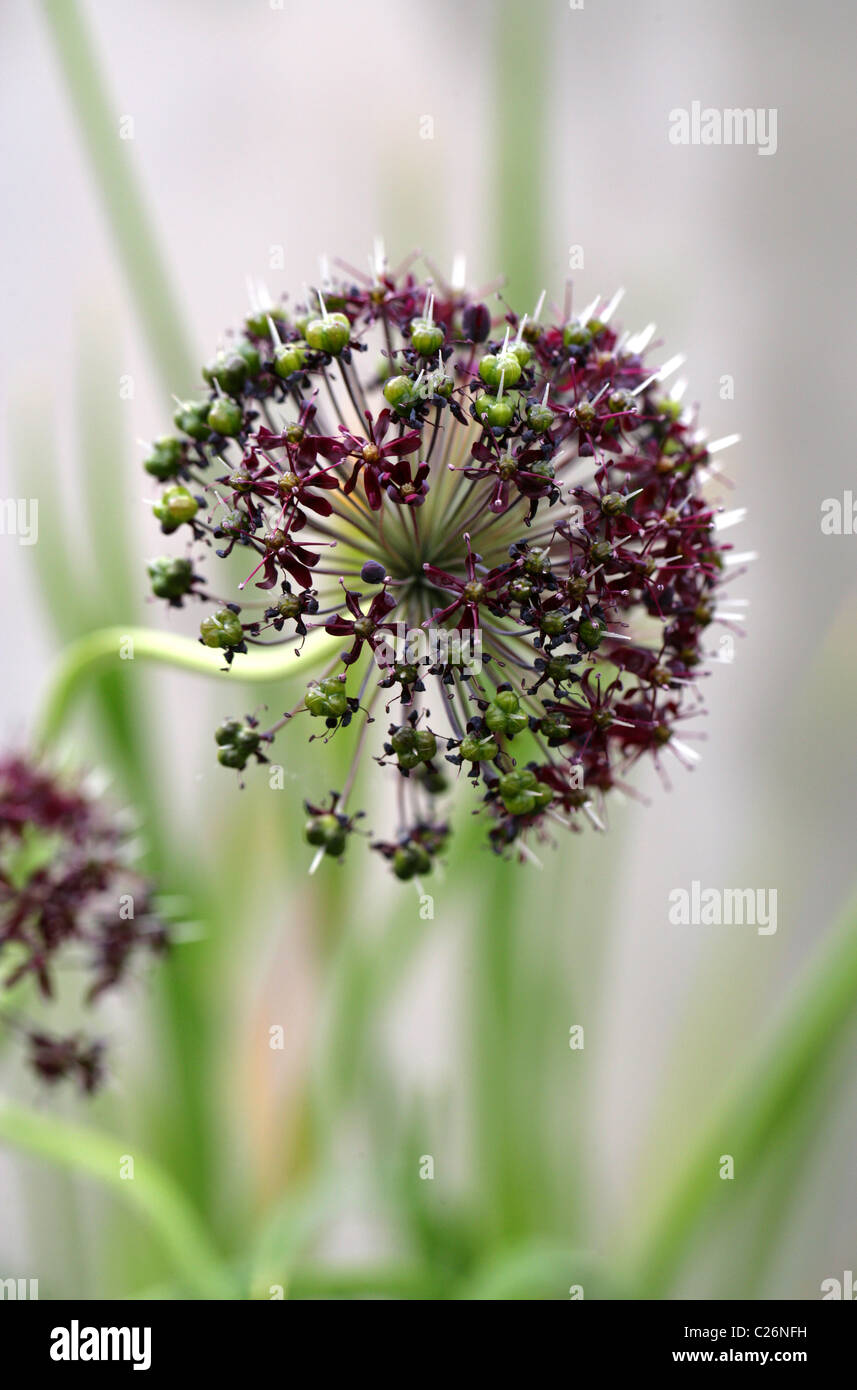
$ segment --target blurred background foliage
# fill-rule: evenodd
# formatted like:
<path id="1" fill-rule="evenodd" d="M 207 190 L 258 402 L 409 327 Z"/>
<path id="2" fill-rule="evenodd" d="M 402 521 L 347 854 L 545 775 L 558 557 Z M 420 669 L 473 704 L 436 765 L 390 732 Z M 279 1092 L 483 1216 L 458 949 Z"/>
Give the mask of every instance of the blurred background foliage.
<path id="1" fill-rule="evenodd" d="M 99 664 L 61 729 L 64 755 L 112 774 L 114 795 L 139 810 L 148 866 L 189 923 L 167 963 L 103 1020 L 112 1045 L 113 1082 L 93 1103 L 37 1094 L 11 1058 L 4 1064 L 0 1140 L 6 1151 L 0 1275 L 38 1273 L 41 1297 L 267 1297 L 280 1285 L 288 1297 L 566 1298 L 575 1284 L 589 1297 L 817 1297 L 820 1279 L 854 1265 L 853 1124 L 857 951 L 849 856 L 833 852 L 853 802 L 854 592 L 835 566 L 793 595 L 793 545 L 820 564 L 795 501 L 770 491 L 776 458 L 800 447 L 777 416 L 793 388 L 774 312 L 742 356 L 731 340 L 745 281 L 759 261 L 731 220 L 742 198 L 778 228 L 777 256 L 799 264 L 801 225 L 776 223 L 797 169 L 716 165 L 717 208 L 702 183 L 667 211 L 648 204 L 630 125 L 657 111 L 657 159 L 675 157 L 662 134 L 668 108 L 699 94 L 679 74 L 684 7 L 618 4 L 601 20 L 552 0 L 424 6 L 274 5 L 252 19 L 234 2 L 161 9 L 140 50 L 144 72 L 176 106 L 176 166 L 142 186 L 147 140 L 118 141 L 117 118 L 142 98 L 128 75 L 129 50 L 105 5 L 44 0 L 38 25 L 10 34 L 64 86 L 60 117 L 86 161 L 72 176 L 91 183 L 127 297 L 123 316 L 87 302 L 52 355 L 63 393 L 34 373 L 16 375 L 8 443 L 16 492 L 40 498 L 40 543 L 15 557 L 17 584 L 38 587 L 40 648 L 31 662 L 41 695 L 64 646 L 102 626 L 161 622 L 144 602 L 144 553 L 155 537 L 140 509 L 139 420 L 166 420 L 170 393 L 193 389 L 207 331 L 235 308 L 234 253 L 224 236 L 224 275 L 203 267 L 206 314 L 200 322 L 175 295 L 167 203 L 183 188 L 204 203 L 197 233 L 217 249 L 222 202 L 249 185 L 227 125 L 244 100 L 259 100 L 283 224 L 293 229 L 322 197 L 327 251 L 355 244 L 354 224 L 383 225 L 392 246 L 477 244 L 482 265 L 506 269 L 511 300 L 524 305 L 565 277 L 566 243 L 590 239 L 593 261 L 607 208 L 640 199 L 628 240 L 605 240 L 642 283 L 642 304 L 693 336 L 703 321 L 681 302 L 703 278 L 704 241 L 682 266 L 677 248 L 699 230 L 736 254 L 731 283 L 708 293 L 718 350 L 705 357 L 711 399 L 720 367 L 753 384 L 750 465 L 735 471 L 774 555 L 767 573 L 751 582 L 770 659 L 741 650 L 734 669 L 717 671 L 709 730 L 716 770 L 664 792 L 652 779 L 652 808 L 620 808 L 608 833 L 560 845 L 540 873 L 489 857 L 465 815 L 435 895 L 435 920 L 421 920 L 415 896 L 356 854 L 308 879 L 301 796 L 341 781 L 345 740 L 330 745 L 320 787 L 316 748 L 290 743 L 285 792 L 250 774 L 243 791 L 214 764 L 209 730 L 241 701 L 287 707 L 291 683 L 259 689 L 128 663 Z M 315 88 L 268 90 L 254 72 L 211 67 L 213 129 L 176 95 L 194 17 L 246 59 L 272 36 L 297 53 L 327 7 L 329 26 L 312 62 L 336 109 L 326 112 Z M 686 948 L 665 922 L 667 889 L 692 879 L 777 886 L 782 920 L 777 939 L 710 939 Z M 426 83 L 406 136 L 398 112 L 361 154 L 374 172 L 365 210 L 334 187 L 349 147 L 349 106 L 378 72 L 392 113 L 415 51 L 424 72 L 457 45 L 454 71 Z M 781 39 L 770 66 L 751 69 L 756 105 L 787 104 L 780 84 L 801 33 L 803 7 L 758 5 L 751 26 Z M 697 4 L 694 35 L 709 34 L 724 105 L 735 99 L 723 74 L 754 45 L 741 7 Z M 155 404 L 119 400 L 126 323 Z M 814 12 L 819 65 L 836 49 L 835 5 Z M 633 82 L 615 114 L 603 110 L 611 58 Z M 644 81 L 645 56 L 659 41 L 669 99 Z M 431 150 L 416 151 L 418 114 L 448 117 Z M 808 631 L 782 609 L 824 595 L 821 620 Z M 279 101 L 286 102 L 290 160 L 278 160 Z M 14 655 L 21 617 L 10 599 L 6 652 Z M 8 713 L 36 725 L 36 690 Z M 454 157 L 465 134 L 476 152 L 462 173 Z M 719 1179 L 722 1153 L 735 1156 L 736 1181 Z M 568 1048 L 572 1025 L 585 1025 L 585 1051 Z M 271 1025 L 286 1029 L 284 1052 L 267 1046 Z M 570 111 L 562 83 L 590 94 Z M 135 1156 L 134 1181 L 119 1177 L 123 1154 Z M 761 284 L 755 308 L 773 304 L 774 285 Z M 434 1181 L 419 1178 L 426 1154 L 435 1161 Z M 835 63 L 825 82 L 850 81 Z M 803 497 L 814 528 L 818 497 Z"/>

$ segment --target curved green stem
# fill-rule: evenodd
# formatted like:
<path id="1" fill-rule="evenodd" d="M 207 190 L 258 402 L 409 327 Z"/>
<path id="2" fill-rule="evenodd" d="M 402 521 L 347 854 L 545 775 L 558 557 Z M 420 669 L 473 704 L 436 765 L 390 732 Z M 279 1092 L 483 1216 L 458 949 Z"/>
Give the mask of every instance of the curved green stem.
<path id="1" fill-rule="evenodd" d="M 105 1183 L 133 1203 L 157 1232 L 183 1283 L 201 1299 L 220 1299 L 236 1297 L 236 1286 L 183 1194 L 167 1174 L 142 1154 L 124 1155 L 122 1140 L 84 1126 L 69 1124 L 52 1115 L 39 1115 L 10 1103 L 0 1104 L 0 1141 Z M 127 1158 L 133 1157 L 134 1168 L 128 1173 Z"/>
<path id="2" fill-rule="evenodd" d="M 109 660 L 130 664 L 141 659 L 239 683 L 276 681 L 295 671 L 296 660 L 294 647 L 278 647 L 268 652 L 255 650 L 241 656 L 233 671 L 225 670 L 223 653 L 207 648 L 190 638 L 141 627 L 131 626 L 127 628 L 113 627 L 97 630 L 71 644 L 62 654 L 41 710 L 36 730 L 37 741 L 43 747 L 50 744 L 62 728 L 78 695 L 95 667 Z"/>

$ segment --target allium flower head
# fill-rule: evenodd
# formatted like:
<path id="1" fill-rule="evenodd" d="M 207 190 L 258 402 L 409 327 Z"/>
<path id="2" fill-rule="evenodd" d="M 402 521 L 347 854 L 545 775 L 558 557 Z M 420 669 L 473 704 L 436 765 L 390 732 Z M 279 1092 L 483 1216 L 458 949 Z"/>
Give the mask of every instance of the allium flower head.
<path id="1" fill-rule="evenodd" d="M 340 857 L 359 821 L 348 806 L 359 760 L 369 753 L 400 784 L 395 832 L 372 845 L 402 879 L 427 873 L 448 836 L 441 798 L 460 781 L 484 811 L 491 846 L 530 854 L 529 841 L 589 822 L 604 825 L 604 800 L 640 758 L 692 760 L 677 728 L 698 710 L 707 628 L 715 619 L 730 548 L 717 539 L 718 514 L 701 492 L 712 461 L 691 416 L 663 384 L 680 359 L 658 366 L 644 357 L 654 329 L 629 336 L 610 322 L 618 299 L 575 314 L 536 307 L 530 316 L 414 271 L 410 262 L 394 274 L 378 263 L 369 278 L 347 268 L 288 307 L 256 296 L 250 315 L 203 371 L 207 390 L 176 408 L 176 433 L 157 441 L 144 465 L 165 487 L 153 510 L 165 534 L 184 533 L 185 551 L 149 564 L 154 592 L 172 605 L 203 600 L 200 641 L 238 663 L 251 646 L 290 645 L 308 674 L 299 703 L 264 729 L 250 716 L 229 718 L 215 734 L 220 763 L 239 770 L 264 758 L 279 731 L 354 740 L 354 762 L 344 787 L 325 804 L 309 805 L 308 840 L 320 856 Z M 229 589 L 233 566 L 201 565 L 209 557 L 242 557 L 241 582 Z"/>
<path id="2" fill-rule="evenodd" d="M 91 1003 L 123 980 L 137 951 L 161 953 L 167 946 L 167 933 L 154 908 L 151 889 L 131 865 L 129 827 L 122 825 L 115 811 L 85 787 L 20 755 L 0 758 L 0 986 L 7 991 L 31 981 L 44 1001 L 56 995 L 60 972 L 74 965 L 89 978 L 84 1002 Z M 75 1078 L 86 1092 L 94 1090 L 102 1078 L 102 1043 L 75 1036 L 57 1036 L 23 1021 L 15 1012 L 9 1020 L 28 1040 L 31 1064 L 46 1081 Z"/>

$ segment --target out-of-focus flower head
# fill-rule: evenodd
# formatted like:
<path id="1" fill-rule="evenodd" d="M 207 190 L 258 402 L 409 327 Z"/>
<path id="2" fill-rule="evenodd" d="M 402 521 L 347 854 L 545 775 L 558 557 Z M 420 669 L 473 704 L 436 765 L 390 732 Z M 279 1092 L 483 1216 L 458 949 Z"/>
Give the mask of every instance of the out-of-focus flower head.
<path id="1" fill-rule="evenodd" d="M 0 757 L 0 989 L 16 992 L 8 1021 L 27 1038 L 31 1064 L 41 1077 L 51 1083 L 73 1077 L 87 1093 L 96 1089 L 103 1076 L 103 1044 L 75 1034 L 63 1037 L 22 1019 L 17 1006 L 28 984 L 43 1003 L 56 997 L 60 973 L 74 968 L 86 979 L 85 1003 L 90 1004 L 123 981 L 137 952 L 160 953 L 167 947 L 167 930 L 156 913 L 150 887 L 130 863 L 131 835 L 114 808 L 80 782 L 57 773 L 23 754 Z"/>
<path id="2" fill-rule="evenodd" d="M 645 359 L 655 329 L 622 333 L 611 324 L 619 296 L 576 313 L 544 310 L 544 294 L 530 316 L 415 271 L 412 260 L 393 273 L 378 254 L 368 277 L 346 267 L 336 279 L 328 272 L 292 311 L 254 289 L 251 314 L 204 369 L 205 393 L 177 404 L 174 433 L 155 442 L 144 466 L 164 487 L 153 508 L 164 534 L 183 533 L 186 553 L 149 564 L 154 592 L 175 607 L 191 596 L 206 603 L 199 640 L 237 663 L 250 646 L 290 645 L 312 676 L 298 704 L 264 729 L 251 717 L 230 717 L 216 732 L 219 761 L 242 772 L 288 725 L 355 740 L 355 760 L 342 791 L 311 813 L 306 835 L 320 857 L 341 857 L 355 823 L 345 808 L 375 723 L 375 759 L 401 781 L 396 834 L 373 845 L 401 877 L 427 873 L 448 834 L 434 807 L 453 781 L 467 782 L 487 810 L 489 843 L 498 851 L 531 854 L 529 841 L 588 821 L 603 828 L 605 799 L 643 756 L 691 763 L 696 755 L 676 731 L 700 709 L 699 685 L 706 672 L 706 635 L 712 623 L 733 621 L 718 598 L 733 558 L 717 532 L 725 517 L 702 493 L 716 466 L 678 387 L 664 387 L 681 358 L 658 365 Z M 202 577 L 205 551 L 223 560 L 221 577 Z M 244 561 L 239 583 L 230 580 L 236 554 Z"/>

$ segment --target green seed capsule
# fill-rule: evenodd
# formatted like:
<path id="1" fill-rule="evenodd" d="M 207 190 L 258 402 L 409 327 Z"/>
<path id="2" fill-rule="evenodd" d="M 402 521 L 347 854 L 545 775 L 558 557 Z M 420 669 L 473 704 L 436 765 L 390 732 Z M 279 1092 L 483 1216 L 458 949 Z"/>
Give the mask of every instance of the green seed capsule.
<path id="1" fill-rule="evenodd" d="M 479 736 L 472 734 L 467 734 L 462 740 L 458 750 L 461 757 L 467 761 L 475 763 L 494 759 L 499 753 L 499 746 L 493 736 Z"/>
<path id="2" fill-rule="evenodd" d="M 601 499 L 600 506 L 604 515 L 614 517 L 624 513 L 626 505 L 626 498 L 620 494 L 615 492 L 611 492 L 604 495 Z"/>
<path id="3" fill-rule="evenodd" d="M 415 318 L 410 325 L 411 342 L 414 349 L 421 355 L 427 357 L 434 357 L 442 347 L 445 335 L 443 326 L 424 318 Z"/>
<path id="4" fill-rule="evenodd" d="M 210 403 L 206 401 L 185 401 L 178 406 L 173 417 L 174 423 L 179 430 L 200 442 L 208 439 L 210 435 L 207 419 Z"/>
<path id="5" fill-rule="evenodd" d="M 558 636 L 565 630 L 569 615 L 561 610 L 553 610 L 542 615 L 539 621 L 539 630 L 548 636 Z"/>
<path id="6" fill-rule="evenodd" d="M 405 771 L 411 771 L 421 764 L 421 760 L 418 753 L 415 749 L 403 749 L 397 753 L 397 763 L 400 768 Z"/>
<path id="7" fill-rule="evenodd" d="M 321 817 L 316 817 L 307 821 L 305 825 L 305 838 L 312 846 L 320 846 L 324 844 L 326 839 Z M 335 818 L 331 816 L 331 818 L 335 823 Z"/>
<path id="8" fill-rule="evenodd" d="M 325 844 L 339 833 L 341 828 L 337 817 L 331 813 L 312 818 L 306 823 L 305 832 L 308 842 L 313 845 L 320 846 Z"/>
<path id="9" fill-rule="evenodd" d="M 314 717 L 339 718 L 346 713 L 349 707 L 345 683 L 336 677 L 328 677 L 318 682 L 312 682 L 308 688 L 305 698 L 305 705 Z"/>
<path id="10" fill-rule="evenodd" d="M 597 412 L 589 401 L 581 402 L 575 407 L 574 414 L 575 422 L 581 430 L 587 433 L 591 432 L 597 422 L 598 418 Z"/>
<path id="11" fill-rule="evenodd" d="M 561 684 L 569 680 L 573 673 L 573 665 L 571 657 L 563 655 L 551 657 L 546 664 L 546 672 L 550 680 L 557 684 Z"/>
<path id="12" fill-rule="evenodd" d="M 306 340 L 310 347 L 333 356 L 338 355 L 348 344 L 351 334 L 351 323 L 344 313 L 329 313 L 322 317 L 309 320 L 306 329 Z"/>
<path id="13" fill-rule="evenodd" d="M 525 711 L 521 709 L 519 697 L 512 691 L 499 691 L 485 713 L 485 721 L 489 729 L 510 739 L 522 732 L 528 727 L 528 719 Z"/>
<path id="14" fill-rule="evenodd" d="M 220 747 L 235 742 L 243 726 L 240 721 L 233 717 L 228 717 L 218 726 L 215 732 L 215 741 Z"/>
<path id="15" fill-rule="evenodd" d="M 391 860 L 394 874 L 400 879 L 404 881 L 410 880 L 418 874 L 424 874 L 430 872 L 432 867 L 431 857 L 423 846 L 415 843 L 411 843 L 397 847 Z"/>
<path id="16" fill-rule="evenodd" d="M 229 739 L 215 737 L 218 742 L 217 761 L 224 767 L 235 767 L 242 772 L 262 741 L 259 733 L 245 724 L 239 724 L 237 720 L 229 720 L 228 723 L 238 726 Z M 225 728 L 221 725 L 217 733 L 221 735 Z"/>
<path id="17" fill-rule="evenodd" d="M 578 633 L 580 644 L 589 651 L 597 650 L 606 632 L 605 624 L 597 619 L 585 619 L 580 622 Z"/>
<path id="18" fill-rule="evenodd" d="M 248 523 L 247 514 L 237 509 L 233 509 L 223 516 L 219 524 L 218 530 L 227 535 L 237 536 L 243 533 Z"/>
<path id="19" fill-rule="evenodd" d="M 156 597 L 168 599 L 176 599 L 189 592 L 192 584 L 193 574 L 191 562 L 186 558 L 159 557 L 150 561 L 146 567 L 150 579 L 152 590 Z"/>
<path id="20" fill-rule="evenodd" d="M 234 346 L 234 352 L 244 361 L 248 378 L 255 378 L 261 370 L 261 356 L 257 347 L 249 339 L 239 339 Z"/>
<path id="21" fill-rule="evenodd" d="M 217 759 L 220 765 L 236 770 L 244 771 L 249 756 L 238 746 L 231 743 L 220 747 L 217 752 Z"/>
<path id="22" fill-rule="evenodd" d="M 301 603 L 299 597 L 293 594 L 288 594 L 281 598 L 276 605 L 277 611 L 282 618 L 290 619 L 299 616 L 301 609 Z"/>
<path id="23" fill-rule="evenodd" d="M 540 782 L 531 769 L 521 769 L 502 775 L 498 781 L 498 790 L 502 801 L 509 814 L 520 816 L 531 815 L 546 808 L 553 799 L 553 791 L 545 784 Z"/>
<path id="24" fill-rule="evenodd" d="M 219 728 L 215 737 L 219 745 L 217 756 L 221 765 L 243 771 L 249 759 L 257 750 L 262 738 L 256 730 L 235 720 L 229 720 Z M 224 737 L 227 726 L 231 728 L 231 737 Z"/>
<path id="25" fill-rule="evenodd" d="M 502 380 L 506 388 L 511 388 L 516 384 L 522 374 L 522 365 L 512 349 L 496 354 L 487 354 L 481 361 L 479 367 L 479 375 L 486 385 L 493 388 L 499 387 Z"/>
<path id="26" fill-rule="evenodd" d="M 220 397 L 212 403 L 206 420 L 210 427 L 218 433 L 227 436 L 234 436 L 240 433 L 243 422 L 243 410 L 238 403 L 226 397 Z"/>
<path id="27" fill-rule="evenodd" d="M 486 423 L 493 428 L 507 428 L 514 416 L 514 402 L 506 396 L 499 398 L 488 393 L 480 393 L 475 402 L 476 414 Z"/>
<path id="28" fill-rule="evenodd" d="M 153 442 L 151 455 L 144 461 L 144 468 L 148 473 L 161 481 L 174 477 L 184 460 L 184 443 L 174 436 L 164 436 Z"/>
<path id="29" fill-rule="evenodd" d="M 667 397 L 658 402 L 656 408 L 657 412 L 666 422 L 673 423 L 680 418 L 682 410 L 682 403 L 678 400 Z"/>
<path id="30" fill-rule="evenodd" d="M 274 349 L 274 370 L 279 377 L 285 378 L 304 367 L 306 353 L 306 344 L 300 341 L 284 343 Z"/>
<path id="31" fill-rule="evenodd" d="M 225 608 L 203 619 L 200 625 L 200 633 L 203 642 L 207 647 L 225 649 L 237 646 L 243 641 L 243 629 L 239 615 L 235 614 L 231 609 Z"/>
<path id="32" fill-rule="evenodd" d="M 245 320 L 246 329 L 255 336 L 268 339 L 271 337 L 269 320 L 273 321 L 276 329 L 281 330 L 287 325 L 287 315 L 282 306 L 272 306 L 252 312 Z"/>
<path id="33" fill-rule="evenodd" d="M 534 577 L 541 578 L 547 577 L 551 572 L 551 565 L 549 556 L 535 552 L 527 555 L 523 565 L 526 573 Z"/>
<path id="34" fill-rule="evenodd" d="M 327 854 L 333 857 L 339 857 L 345 849 L 347 836 L 344 828 L 335 814 L 331 813 L 326 813 L 309 819 L 305 826 L 305 836 L 309 844 L 318 847 L 324 847 Z"/>
<path id="35" fill-rule="evenodd" d="M 510 345 L 509 350 L 516 358 L 522 368 L 526 368 L 533 358 L 534 354 L 533 348 L 525 341 L 518 341 Z"/>
<path id="36" fill-rule="evenodd" d="M 216 382 L 221 389 L 231 395 L 236 396 L 240 395 L 248 375 L 248 364 L 242 355 L 235 350 L 228 353 L 220 352 L 203 370 L 203 377 L 209 384 Z"/>
<path id="37" fill-rule="evenodd" d="M 415 664 L 407 662 L 395 662 L 393 670 L 395 679 L 403 685 L 409 686 L 415 684 L 419 677 L 419 670 Z"/>
<path id="38" fill-rule="evenodd" d="M 198 503 L 188 489 L 182 486 L 167 488 L 158 502 L 153 505 L 153 514 L 160 521 L 162 530 L 166 534 L 173 532 L 181 525 L 192 520 L 198 511 Z"/>
<path id="39" fill-rule="evenodd" d="M 339 858 L 344 852 L 346 847 L 347 839 L 345 830 L 340 828 L 338 833 L 332 836 L 326 841 L 325 852 L 329 857 Z"/>
<path id="40" fill-rule="evenodd" d="M 563 328 L 563 342 L 566 347 L 585 347 L 592 341 L 593 334 L 589 327 L 576 321 L 571 321 Z"/>
<path id="41" fill-rule="evenodd" d="M 416 732 L 411 726 L 407 725 L 394 731 L 390 738 L 391 745 L 396 753 L 410 752 L 413 751 L 415 744 Z"/>
<path id="42" fill-rule="evenodd" d="M 551 714 L 545 716 L 540 722 L 539 728 L 541 733 L 551 747 L 557 746 L 567 741 L 571 735 L 571 726 L 567 718 L 560 714 Z"/>
<path id="43" fill-rule="evenodd" d="M 422 760 L 427 762 L 432 760 L 437 754 L 437 741 L 435 735 L 430 731 L 426 729 L 416 730 L 416 750 Z"/>
<path id="44" fill-rule="evenodd" d="M 383 394 L 388 403 L 396 410 L 402 413 L 406 413 L 414 402 L 415 398 L 412 381 L 406 376 L 398 375 L 388 379 L 383 389 Z"/>
<path id="45" fill-rule="evenodd" d="M 395 851 L 391 862 L 394 874 L 402 881 L 407 881 L 413 877 L 416 871 L 409 848 L 405 846 L 399 846 Z"/>
<path id="46" fill-rule="evenodd" d="M 427 873 L 431 871 L 432 865 L 431 857 L 427 849 L 422 845 L 414 845 L 413 848 L 417 873 Z"/>
<path id="47" fill-rule="evenodd" d="M 555 422 L 556 417 L 554 411 L 542 403 L 535 403 L 529 406 L 527 413 L 527 422 L 536 433 L 542 434 L 547 432 Z"/>
<path id="48" fill-rule="evenodd" d="M 530 472 L 535 475 L 543 477 L 550 480 L 555 477 L 555 467 L 551 460 L 541 459 L 535 461 L 530 467 Z"/>
<path id="49" fill-rule="evenodd" d="M 437 743 L 435 735 L 426 729 L 415 729 L 409 724 L 393 731 L 390 742 L 396 754 L 400 766 L 408 770 L 412 769 L 424 762 L 429 762 L 437 755 Z"/>
<path id="50" fill-rule="evenodd" d="M 607 402 L 608 408 L 611 413 L 629 412 L 636 410 L 636 402 L 634 396 L 628 391 L 624 389 L 618 389 L 610 394 Z"/>

